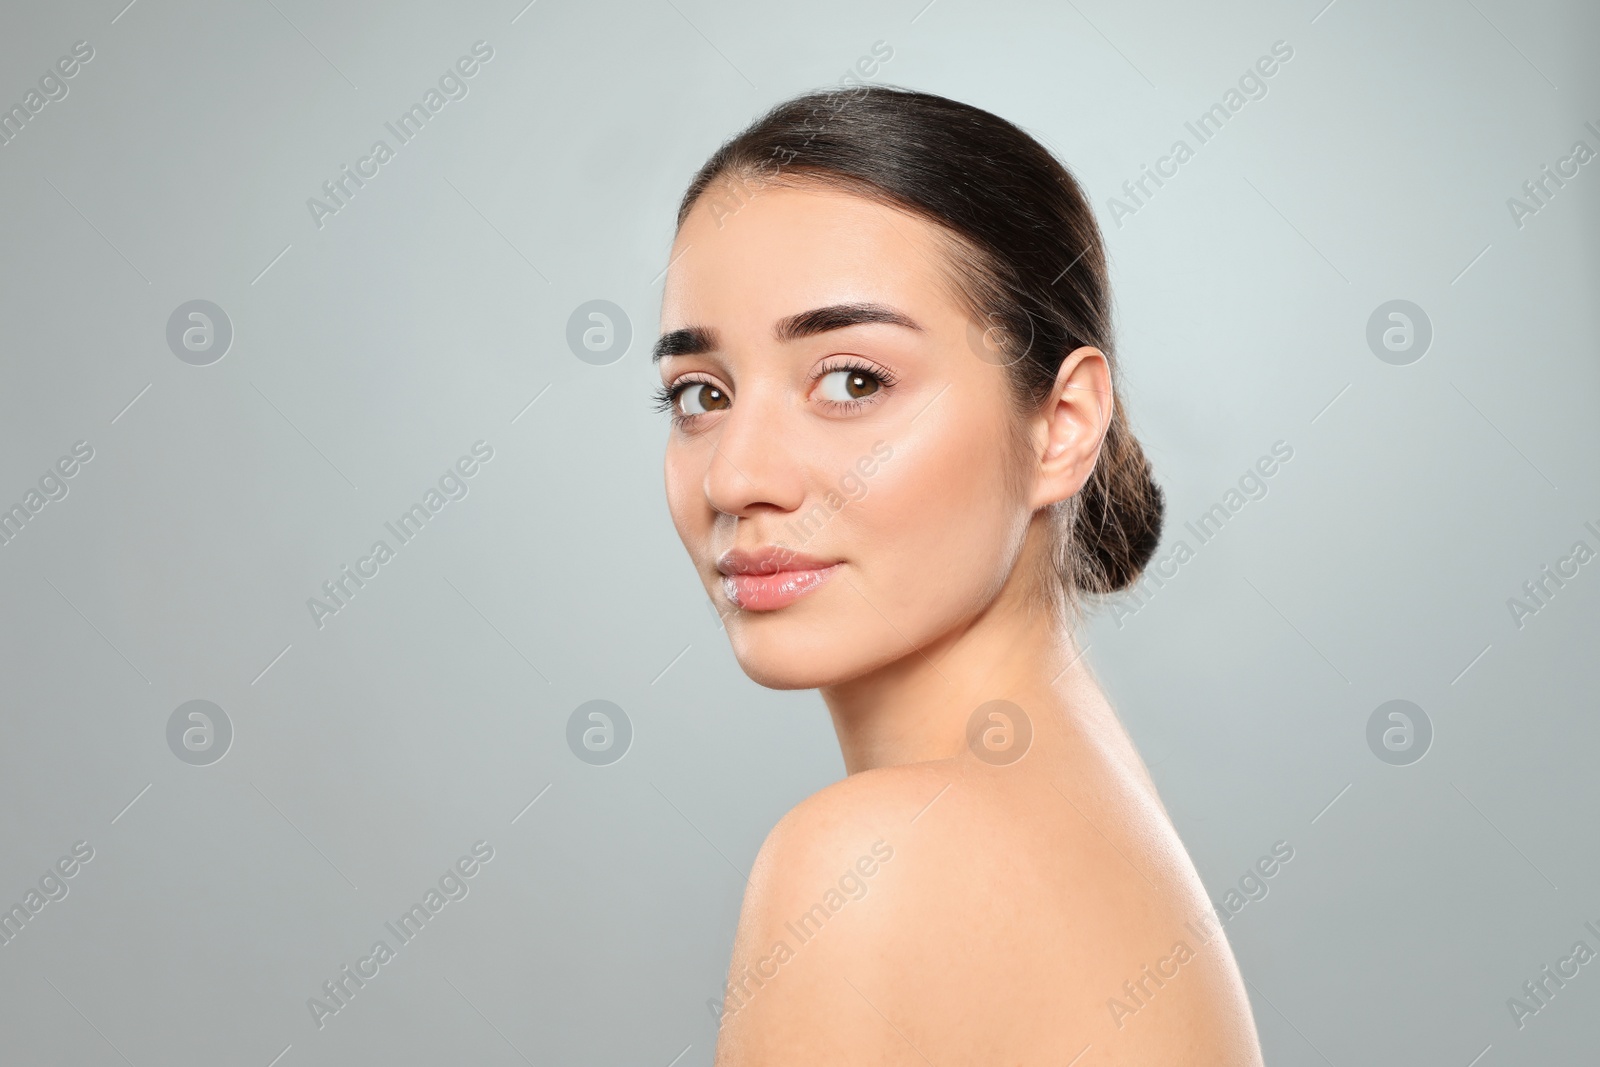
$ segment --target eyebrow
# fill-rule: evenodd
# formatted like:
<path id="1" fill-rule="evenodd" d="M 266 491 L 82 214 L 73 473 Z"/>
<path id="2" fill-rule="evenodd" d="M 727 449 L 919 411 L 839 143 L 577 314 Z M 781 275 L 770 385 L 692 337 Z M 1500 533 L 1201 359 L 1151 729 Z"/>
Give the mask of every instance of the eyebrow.
<path id="1" fill-rule="evenodd" d="M 774 331 L 777 340 L 786 342 L 863 324 L 886 324 L 921 331 L 922 327 L 908 316 L 888 306 L 870 303 L 831 305 L 810 310 L 779 320 Z M 652 357 L 652 363 L 670 356 L 702 354 L 716 349 L 717 337 L 713 330 L 703 327 L 690 327 L 664 333 L 656 343 Z"/>
<path id="2" fill-rule="evenodd" d="M 920 331 L 921 326 L 904 314 L 887 306 L 870 303 L 832 305 L 803 312 L 780 321 L 774 331 L 779 341 L 791 341 L 833 330 L 864 324 L 889 324 Z"/>
<path id="3" fill-rule="evenodd" d="M 659 337 L 654 347 L 652 358 L 653 363 L 667 357 L 700 354 L 714 350 L 718 346 L 715 332 L 705 327 L 689 327 L 668 332 Z"/>

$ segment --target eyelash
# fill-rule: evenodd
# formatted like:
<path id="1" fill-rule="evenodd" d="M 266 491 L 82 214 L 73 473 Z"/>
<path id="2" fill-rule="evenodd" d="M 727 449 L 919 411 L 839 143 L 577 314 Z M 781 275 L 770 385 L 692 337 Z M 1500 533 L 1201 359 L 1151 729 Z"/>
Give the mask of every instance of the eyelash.
<path id="1" fill-rule="evenodd" d="M 687 425 L 700 415 L 678 413 L 675 409 L 680 393 L 693 384 L 718 385 L 715 381 L 698 372 L 691 372 L 670 384 L 657 387 L 652 393 L 652 407 L 657 412 L 670 413 L 675 425 Z M 845 371 L 863 375 L 878 382 L 881 392 L 891 389 L 898 381 L 898 377 L 885 368 L 858 358 L 845 358 L 827 362 L 814 373 L 809 381 L 812 386 L 829 374 Z M 875 402 L 879 392 L 869 396 L 848 401 L 821 400 L 834 411 L 851 411 Z"/>

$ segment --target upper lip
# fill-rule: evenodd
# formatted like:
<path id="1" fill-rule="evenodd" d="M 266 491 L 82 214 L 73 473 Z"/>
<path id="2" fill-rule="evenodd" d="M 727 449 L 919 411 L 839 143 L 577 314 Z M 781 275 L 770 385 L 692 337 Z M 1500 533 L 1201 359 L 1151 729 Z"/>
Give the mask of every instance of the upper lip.
<path id="1" fill-rule="evenodd" d="M 824 560 L 795 551 L 777 546 L 765 546 L 750 550 L 734 548 L 722 554 L 716 561 L 716 568 L 722 575 L 773 574 L 784 571 L 818 570 L 834 565 L 837 561 Z"/>

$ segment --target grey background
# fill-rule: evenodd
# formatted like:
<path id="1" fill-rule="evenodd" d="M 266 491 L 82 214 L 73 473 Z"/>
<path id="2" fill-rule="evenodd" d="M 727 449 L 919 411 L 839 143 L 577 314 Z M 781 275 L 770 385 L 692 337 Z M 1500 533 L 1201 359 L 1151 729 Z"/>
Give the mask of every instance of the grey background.
<path id="1" fill-rule="evenodd" d="M 1519 229 L 1506 201 L 1580 139 L 1600 150 L 1600 8 L 1579 2 L 1007 3 L 957 0 L 751 5 L 718 2 L 359 4 L 98 2 L 5 6 L 0 34 L 0 105 L 11 107 L 79 39 L 96 55 L 1 153 L 0 506 L 10 508 L 80 438 L 95 456 L 0 554 L 4 669 L 0 791 L 0 904 L 11 905 L 79 839 L 96 854 L 0 953 L 0 1021 L 8 1062 L 94 1064 L 707 1063 L 744 876 L 766 831 L 791 805 L 844 773 L 819 697 L 761 690 L 739 672 L 671 527 L 660 486 L 664 420 L 648 410 L 649 358 L 677 195 L 710 149 L 774 101 L 838 79 L 879 40 L 894 52 L 871 79 L 923 88 L 987 107 L 1031 130 L 1071 165 L 1094 199 L 1112 254 L 1129 412 L 1169 494 L 1172 522 L 1163 554 L 1280 439 L 1295 455 L 1162 589 L 1098 616 L 1083 638 L 1215 898 L 1281 839 L 1297 855 L 1229 925 L 1270 1064 L 1572 1064 L 1600 1038 L 1600 965 L 1590 965 L 1520 1030 L 1505 1001 L 1600 922 L 1596 694 L 1600 561 L 1589 564 L 1519 629 L 1506 602 L 1581 539 L 1600 549 L 1596 285 L 1600 162 L 1590 163 Z M 496 857 L 321 1030 L 305 1004 L 481 838 Z M 320 230 L 305 205 L 480 38 L 495 57 Z M 481 438 L 495 457 L 320 630 L 305 605 Z M 1280 39 L 1295 57 L 1134 216 L 1113 224 L 1108 201 Z M 1391 767 L 1366 747 L 1367 717 L 1392 698 L 1422 706 L 1436 734 L 1421 762 Z M 191 367 L 166 346 L 168 315 L 195 298 L 224 308 L 235 338 L 219 363 Z M 624 707 L 635 734 L 621 761 L 590 766 L 567 748 L 567 716 L 593 698 Z M 1424 359 L 1394 367 L 1367 348 L 1367 317 L 1392 298 L 1420 304 L 1435 332 Z M 595 367 L 567 349 L 568 314 L 595 298 L 626 309 L 635 338 L 617 362 Z M 195 767 L 167 747 L 168 716 L 194 698 L 218 703 L 235 730 L 225 758 Z"/>

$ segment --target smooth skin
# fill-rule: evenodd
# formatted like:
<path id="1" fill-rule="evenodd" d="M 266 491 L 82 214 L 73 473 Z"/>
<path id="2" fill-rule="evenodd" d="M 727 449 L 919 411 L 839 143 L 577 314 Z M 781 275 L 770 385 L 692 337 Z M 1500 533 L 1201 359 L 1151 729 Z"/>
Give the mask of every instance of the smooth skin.
<path id="1" fill-rule="evenodd" d="M 701 330 L 705 349 L 660 359 L 661 380 L 675 395 L 664 474 L 672 518 L 748 676 L 769 688 L 818 688 L 831 714 L 849 776 L 800 803 L 770 833 L 753 868 L 739 922 L 715 1061 L 721 1067 L 835 1064 L 1117 1064 L 1249 1067 L 1262 1063 L 1250 1005 L 1234 958 L 1195 870 L 1134 747 L 1079 652 L 1061 613 L 1040 608 L 1050 535 L 1047 506 L 1078 493 L 1094 468 L 1113 407 L 1107 359 L 1092 346 L 1066 354 L 1050 400 L 1027 418 L 1011 407 L 1003 368 L 957 287 L 951 239 L 938 225 L 856 194 L 794 181 L 699 200 L 677 235 L 663 299 L 662 332 Z M 724 593 L 715 561 L 726 550 L 778 544 L 839 564 L 826 583 L 777 611 L 739 610 Z M 968 725 L 979 706 L 998 699 L 1016 704 L 1032 727 L 1032 742 L 1016 762 L 992 766 L 968 747 Z M 866 322 L 796 337 L 779 326 L 812 309 L 859 304 L 891 309 L 911 323 Z"/>

